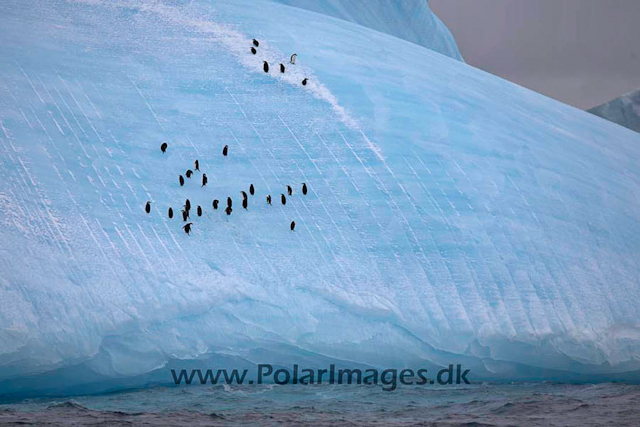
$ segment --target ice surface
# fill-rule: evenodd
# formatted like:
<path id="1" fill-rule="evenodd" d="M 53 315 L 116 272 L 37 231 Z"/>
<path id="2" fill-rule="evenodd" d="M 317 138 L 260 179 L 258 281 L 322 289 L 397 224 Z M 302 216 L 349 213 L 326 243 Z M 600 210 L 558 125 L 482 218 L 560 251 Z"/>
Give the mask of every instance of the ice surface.
<path id="1" fill-rule="evenodd" d="M 459 363 L 472 368 L 473 379 L 595 379 L 640 368 L 640 135 L 404 40 L 313 12 L 268 2 L 186 2 L 9 0 L 0 3 L 0 174 L 0 394 L 97 391 L 170 380 L 166 366 L 182 367 L 203 358 L 218 366 L 263 363 L 322 364 L 332 361 L 383 367 Z M 183 234 L 180 219 L 165 216 L 169 205 L 177 212 L 187 197 L 206 212 L 194 222 L 192 236 Z M 196 177 L 180 188 L 178 178 L 197 158 L 210 183 L 202 189 Z M 231 218 L 211 208 L 212 198 L 223 200 L 230 194 L 235 202 Z M 286 205 L 263 203 L 268 192 L 277 200 L 289 183 L 295 192 Z M 294 52 L 299 59 L 282 77 L 274 66 Z M 240 192 L 255 184 L 248 212 L 240 207 Z M 258 56 L 248 52 L 253 36 L 261 40 Z M 268 76 L 261 69 L 265 57 L 273 66 Z M 302 181 L 309 185 L 309 195 L 299 194 Z M 159 150 L 162 140 L 170 145 L 165 156 Z M 152 213 L 144 213 L 145 201 L 151 200 Z M 219 154 L 227 143 L 229 157 Z"/>
<path id="2" fill-rule="evenodd" d="M 463 60 L 456 43 L 451 33 L 444 23 L 431 11 L 427 0 L 404 0 L 400 1 L 380 0 L 326 0 L 320 1 L 298 0 L 273 0 L 280 3 L 302 8 L 359 24 L 406 40 L 423 46 L 458 60 Z M 313 19 L 311 14 L 308 19 Z"/>
<path id="3" fill-rule="evenodd" d="M 640 89 L 637 90 L 630 92 L 606 103 L 592 108 L 588 110 L 589 112 L 640 133 Z"/>

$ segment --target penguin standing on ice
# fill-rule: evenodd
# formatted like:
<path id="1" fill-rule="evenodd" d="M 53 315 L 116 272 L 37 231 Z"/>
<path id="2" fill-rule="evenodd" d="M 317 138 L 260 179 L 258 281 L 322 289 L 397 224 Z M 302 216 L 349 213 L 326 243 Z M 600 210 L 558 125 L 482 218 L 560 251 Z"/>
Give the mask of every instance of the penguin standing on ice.
<path id="1" fill-rule="evenodd" d="M 191 228 L 192 224 L 191 221 L 183 226 L 183 228 L 186 234 L 190 235 Z"/>
<path id="2" fill-rule="evenodd" d="M 255 194 L 255 190 L 253 184 L 250 184 L 250 186 L 249 191 L 252 196 Z"/>
<path id="3" fill-rule="evenodd" d="M 259 46 L 259 42 L 254 38 L 252 41 L 254 46 L 257 47 Z"/>
<path id="4" fill-rule="evenodd" d="M 290 62 L 291 64 L 295 64 L 297 58 L 297 54 L 295 53 L 291 55 Z"/>
<path id="5" fill-rule="evenodd" d="M 185 182 L 183 177 L 181 174 L 179 177 L 179 182 L 181 187 L 184 186 L 184 182 Z"/>
<path id="6" fill-rule="evenodd" d="M 271 195 L 267 195 L 266 200 L 269 205 L 273 204 L 272 203 Z"/>
<path id="7" fill-rule="evenodd" d="M 163 154 L 166 152 L 168 146 L 166 142 L 163 142 L 160 147 Z"/>
<path id="8" fill-rule="evenodd" d="M 195 165 L 194 169 L 198 171 L 200 171 L 199 166 L 199 161 L 196 159 L 194 163 L 194 167 Z"/>
<path id="9" fill-rule="evenodd" d="M 284 205 L 286 205 L 286 198 L 284 194 L 281 194 L 281 203 Z"/>
<path id="10" fill-rule="evenodd" d="M 302 191 L 303 195 L 306 195 L 307 193 L 307 187 L 306 183 L 302 183 Z"/>
<path id="11" fill-rule="evenodd" d="M 306 78 L 302 80 L 302 85 L 305 86 L 306 86 L 308 79 Z"/>
<path id="12" fill-rule="evenodd" d="M 145 207 L 145 210 L 147 214 L 150 213 L 151 207 L 150 203 L 148 200 Z"/>
<path id="13" fill-rule="evenodd" d="M 268 73 L 269 71 L 269 66 L 267 61 L 263 61 L 264 65 L 263 63 L 263 69 L 265 73 Z"/>
<path id="14" fill-rule="evenodd" d="M 192 171 L 188 169 L 185 174 L 187 178 L 191 178 L 191 177 L 193 173 Z"/>
<path id="15" fill-rule="evenodd" d="M 222 152 L 223 156 L 227 156 L 228 152 L 228 145 L 225 145 Z"/>
<path id="16" fill-rule="evenodd" d="M 214 211 L 215 210 L 219 209 L 218 208 L 219 201 L 216 199 L 214 199 L 212 203 Z"/>
<path id="17" fill-rule="evenodd" d="M 189 211 L 191 207 L 191 204 L 189 199 L 186 199 L 185 201 L 185 205 L 184 205 L 186 210 Z"/>
<path id="18" fill-rule="evenodd" d="M 287 191 L 289 196 L 293 195 L 292 194 L 292 189 L 288 184 L 287 187 Z"/>
<path id="19" fill-rule="evenodd" d="M 183 221 L 186 222 L 189 217 L 189 212 L 186 210 L 182 210 L 181 213 L 182 213 Z"/>
<path id="20" fill-rule="evenodd" d="M 231 197 L 228 197 L 227 200 L 227 205 L 230 209 L 232 206 L 232 201 Z"/>
<path id="21" fill-rule="evenodd" d="M 243 199 L 242 205 L 245 210 L 247 210 L 248 202 L 249 201 L 245 198 L 246 199 Z"/>
<path id="22" fill-rule="evenodd" d="M 280 72 L 283 73 L 285 72 L 285 68 L 284 64 L 280 63 Z"/>
<path id="23" fill-rule="evenodd" d="M 204 175 L 203 173 L 202 180 L 202 187 L 206 186 L 208 181 L 208 177 L 207 179 L 206 172 Z"/>
<path id="24" fill-rule="evenodd" d="M 173 218 L 173 209 L 170 207 L 169 206 L 168 212 L 168 216 L 170 219 Z"/>
<path id="25" fill-rule="evenodd" d="M 232 210 L 231 206 L 229 206 L 225 209 L 225 213 L 229 216 L 231 215 L 232 211 Z"/>
<path id="26" fill-rule="evenodd" d="M 247 200 L 247 193 L 245 191 L 241 191 L 242 197 L 243 195 L 243 200 Z"/>
<path id="27" fill-rule="evenodd" d="M 199 206 L 197 206 L 197 213 L 198 217 L 202 216 L 202 208 Z"/>
<path id="28" fill-rule="evenodd" d="M 292 221 L 290 225 L 290 227 L 291 231 L 295 231 L 295 227 L 296 225 L 295 221 Z"/>
<path id="29" fill-rule="evenodd" d="M 257 52 L 257 50 L 253 47 L 251 47 L 251 51 L 253 55 L 254 53 L 254 56 Z"/>

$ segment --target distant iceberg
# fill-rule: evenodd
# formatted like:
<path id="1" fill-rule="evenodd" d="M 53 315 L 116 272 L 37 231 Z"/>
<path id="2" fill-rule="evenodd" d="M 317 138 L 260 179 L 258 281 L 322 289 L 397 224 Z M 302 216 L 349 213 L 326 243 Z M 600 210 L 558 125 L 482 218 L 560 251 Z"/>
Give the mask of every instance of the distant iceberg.
<path id="1" fill-rule="evenodd" d="M 591 113 L 640 133 L 640 88 L 621 96 L 604 104 L 592 108 L 588 110 Z"/>
<path id="2" fill-rule="evenodd" d="M 590 382 L 617 378 L 640 369 L 640 135 L 413 43 L 356 24 L 301 9 L 263 1 L 6 0 L 0 3 L 0 316 L 0 397 L 96 392 L 171 382 L 170 369 L 254 366 L 258 363 L 323 367 L 335 362 L 355 366 L 427 368 L 460 364 L 471 370 L 470 381 L 541 379 Z M 184 234 L 181 211 L 190 199 L 192 235 Z M 243 210 L 241 193 L 252 184 L 256 189 Z M 233 212 L 226 216 L 227 196 L 232 198 Z M 259 41 L 255 56 L 251 51 L 253 37 Z M 288 62 L 293 52 L 299 54 L 295 66 Z"/>

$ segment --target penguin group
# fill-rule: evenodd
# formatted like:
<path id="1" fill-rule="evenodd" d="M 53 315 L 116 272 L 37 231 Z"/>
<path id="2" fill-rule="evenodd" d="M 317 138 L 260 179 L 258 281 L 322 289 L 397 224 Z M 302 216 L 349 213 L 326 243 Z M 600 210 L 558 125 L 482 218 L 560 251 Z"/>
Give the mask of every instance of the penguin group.
<path id="1" fill-rule="evenodd" d="M 260 45 L 259 41 L 254 38 L 252 41 L 252 46 L 250 46 L 250 50 L 253 55 L 257 55 L 258 51 L 257 49 Z M 265 60 L 263 60 L 263 71 L 268 74 L 270 69 L 269 63 Z M 297 53 L 293 53 L 290 58 L 290 64 L 295 65 L 297 57 Z M 286 70 L 284 63 L 279 63 L 279 69 L 281 74 L 284 74 Z M 304 78 L 301 82 L 302 86 L 306 86 L 308 82 L 308 78 Z"/>
<path id="2" fill-rule="evenodd" d="M 185 179 L 190 180 L 195 177 L 197 172 L 202 174 L 200 175 L 201 188 L 206 187 L 208 182 L 207 174 L 200 171 L 200 161 L 196 159 L 193 165 L 193 169 L 187 168 L 184 173 L 178 175 L 178 180 L 180 187 L 184 187 L 187 182 Z M 193 222 L 186 222 L 190 219 L 191 207 L 190 199 L 186 199 L 182 209 L 179 209 L 184 224 L 182 228 L 187 235 L 191 234 Z M 249 196 L 255 196 L 256 190 L 252 183 L 248 187 L 249 195 L 245 190 L 240 191 L 242 198 L 242 206 L 244 210 L 248 210 L 249 206 Z M 284 206 L 287 202 L 287 195 L 292 198 L 293 194 L 293 189 L 290 185 L 286 185 L 286 194 L 281 192 L 281 204 Z M 227 216 L 231 216 L 233 209 L 232 207 L 233 203 L 231 196 L 227 196 L 227 205 L 224 211 Z M 252 44 L 249 49 L 253 55 L 257 55 L 260 42 L 256 39 L 252 39 Z M 166 154 L 169 148 L 168 142 L 162 142 L 160 148 L 162 154 Z M 212 204 L 213 211 L 217 211 L 220 203 L 219 199 L 213 199 Z M 203 209 L 199 204 L 196 208 L 196 213 L 197 217 L 202 217 L 204 213 Z M 270 70 L 269 63 L 263 59 L 263 71 L 268 74 Z M 147 201 L 144 208 L 146 213 L 150 214 L 152 209 L 151 205 L 151 201 Z M 229 154 L 229 149 L 228 145 L 224 145 L 222 152 L 222 156 L 226 158 Z M 168 207 L 167 215 L 170 220 L 174 217 L 174 211 L 173 207 Z M 296 65 L 297 53 L 291 55 L 289 62 L 292 65 Z M 287 71 L 284 63 L 279 63 L 279 70 L 282 75 Z M 307 195 L 307 183 L 302 183 L 301 191 L 303 195 Z M 266 197 L 266 204 L 272 207 L 272 197 L 270 193 Z M 291 220 L 290 227 L 291 232 L 295 231 L 296 222 Z M 308 78 L 304 78 L 301 83 L 305 87 L 308 82 Z"/>

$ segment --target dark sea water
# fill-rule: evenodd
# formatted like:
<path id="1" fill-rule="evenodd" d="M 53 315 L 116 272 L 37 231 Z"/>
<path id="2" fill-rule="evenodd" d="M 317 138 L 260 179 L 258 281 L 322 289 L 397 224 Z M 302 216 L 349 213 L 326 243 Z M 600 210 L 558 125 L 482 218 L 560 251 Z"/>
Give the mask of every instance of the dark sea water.
<path id="1" fill-rule="evenodd" d="M 640 426 L 640 386 L 620 384 L 568 385 L 547 383 L 515 384 L 482 384 L 461 386 L 405 387 L 389 393 L 370 386 L 256 386 L 228 387 L 187 386 L 176 388 L 156 388 L 93 396 L 80 396 L 69 399 L 34 399 L 0 405 L 0 425 L 42 425 L 47 426 L 70 425 L 111 426 L 201 426 L 230 424 L 361 425 L 380 425 L 551 426 L 587 426 L 591 425 Z"/>

